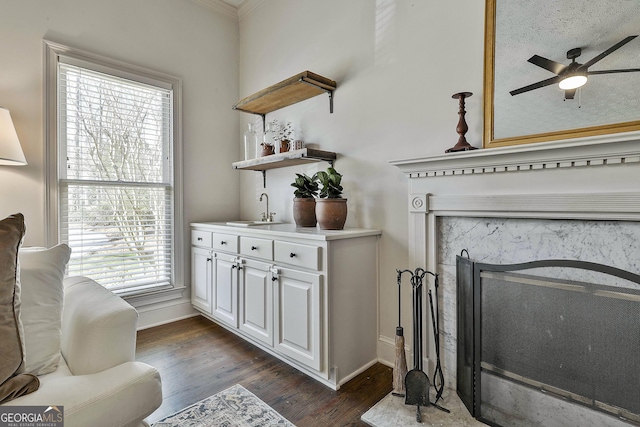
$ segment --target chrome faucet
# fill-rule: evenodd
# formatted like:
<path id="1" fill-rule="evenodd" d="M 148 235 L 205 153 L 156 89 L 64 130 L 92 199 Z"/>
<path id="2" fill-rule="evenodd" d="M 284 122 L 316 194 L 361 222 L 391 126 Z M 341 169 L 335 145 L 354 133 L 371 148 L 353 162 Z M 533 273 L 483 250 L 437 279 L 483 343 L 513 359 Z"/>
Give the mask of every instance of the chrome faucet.
<path id="1" fill-rule="evenodd" d="M 259 201 L 262 202 L 263 200 L 263 195 L 266 199 L 266 212 L 262 212 L 262 216 L 261 221 L 269 222 L 273 222 L 273 215 L 275 215 L 275 212 L 270 212 L 269 209 L 269 203 L 268 196 L 265 192 L 260 195 Z"/>

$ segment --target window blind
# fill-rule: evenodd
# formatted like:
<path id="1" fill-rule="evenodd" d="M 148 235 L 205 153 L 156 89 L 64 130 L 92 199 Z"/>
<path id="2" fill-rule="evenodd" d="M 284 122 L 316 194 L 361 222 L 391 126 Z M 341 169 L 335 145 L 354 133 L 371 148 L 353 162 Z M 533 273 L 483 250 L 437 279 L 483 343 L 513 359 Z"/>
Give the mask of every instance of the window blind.
<path id="1" fill-rule="evenodd" d="M 67 63 L 58 64 L 58 121 L 60 234 L 73 250 L 67 274 L 88 276 L 111 290 L 134 290 L 171 285 L 173 220 L 172 109 L 172 90 L 165 87 L 151 85 Z"/>

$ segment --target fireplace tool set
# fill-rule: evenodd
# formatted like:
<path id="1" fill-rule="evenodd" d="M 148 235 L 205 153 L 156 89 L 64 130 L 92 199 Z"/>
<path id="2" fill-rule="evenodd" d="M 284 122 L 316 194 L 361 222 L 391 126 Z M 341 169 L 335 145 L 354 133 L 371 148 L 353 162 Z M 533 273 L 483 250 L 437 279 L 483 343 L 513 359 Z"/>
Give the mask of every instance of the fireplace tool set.
<path id="1" fill-rule="evenodd" d="M 444 388 L 444 377 L 440 361 L 439 340 L 439 314 L 437 293 L 438 289 L 438 275 L 418 267 L 415 271 L 407 270 L 397 270 L 399 321 L 396 333 L 396 360 L 393 379 L 394 388 L 393 395 L 402 396 L 402 389 L 401 385 L 404 381 L 404 389 L 405 405 L 416 405 L 416 422 L 422 422 L 420 407 L 431 405 L 445 412 L 451 412 L 437 403 L 442 396 Z M 435 342 L 436 364 L 433 376 L 433 385 L 436 392 L 436 397 L 432 403 L 429 399 L 430 380 L 423 370 L 422 363 L 422 286 L 424 277 L 428 274 L 435 276 L 435 311 L 431 290 L 428 291 Z M 400 321 L 400 298 L 401 278 L 403 273 L 410 273 L 411 279 L 413 302 L 413 338 L 414 364 L 413 369 L 407 372 L 404 351 L 404 344 L 403 331 Z M 401 344 L 403 349 L 398 350 Z"/>

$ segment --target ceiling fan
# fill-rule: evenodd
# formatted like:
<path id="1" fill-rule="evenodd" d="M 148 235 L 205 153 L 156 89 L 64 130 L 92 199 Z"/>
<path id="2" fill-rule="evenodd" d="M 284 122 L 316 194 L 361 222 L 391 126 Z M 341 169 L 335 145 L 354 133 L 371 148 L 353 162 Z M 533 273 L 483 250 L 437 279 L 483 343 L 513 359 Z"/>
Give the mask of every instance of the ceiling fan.
<path id="1" fill-rule="evenodd" d="M 583 86 L 587 81 L 587 75 L 633 72 L 639 72 L 640 68 L 596 71 L 589 71 L 588 68 L 637 37 L 638 35 L 629 36 L 624 39 L 583 64 L 576 62 L 576 60 L 581 54 L 581 48 L 570 49 L 567 53 L 566 57 L 572 61 L 568 66 L 543 57 L 535 55 L 528 59 L 528 62 L 552 72 L 557 76 L 534 83 L 509 92 L 512 96 L 558 83 L 560 88 L 565 90 L 565 99 L 573 99 L 577 88 Z"/>

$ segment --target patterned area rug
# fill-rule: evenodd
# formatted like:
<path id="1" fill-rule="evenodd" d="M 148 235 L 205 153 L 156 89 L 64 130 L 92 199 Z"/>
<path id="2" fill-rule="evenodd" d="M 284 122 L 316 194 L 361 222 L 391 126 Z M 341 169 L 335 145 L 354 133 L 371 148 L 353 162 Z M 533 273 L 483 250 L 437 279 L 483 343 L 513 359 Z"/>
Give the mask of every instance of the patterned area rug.
<path id="1" fill-rule="evenodd" d="M 175 414 L 153 423 L 151 427 L 252 427 L 277 426 L 296 427 L 253 394 L 240 385 L 237 384 L 229 388 L 196 403 Z"/>

